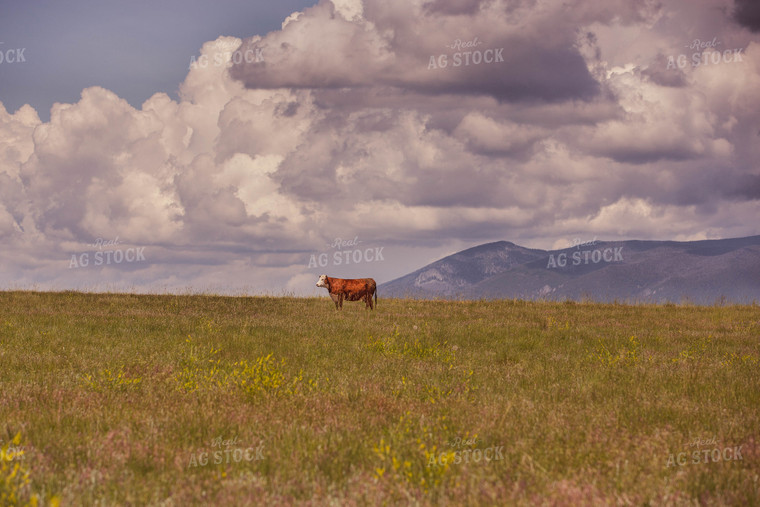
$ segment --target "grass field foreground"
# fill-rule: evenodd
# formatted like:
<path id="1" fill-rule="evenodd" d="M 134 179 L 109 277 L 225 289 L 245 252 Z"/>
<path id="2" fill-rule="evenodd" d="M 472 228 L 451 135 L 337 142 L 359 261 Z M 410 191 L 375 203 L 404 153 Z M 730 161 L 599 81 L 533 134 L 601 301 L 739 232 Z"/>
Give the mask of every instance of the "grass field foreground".
<path id="1" fill-rule="evenodd" d="M 560 504 L 699 504 L 760 505 L 760 306 L 663 306 L 507 301 L 486 302 L 383 300 L 374 313 L 349 302 L 340 313 L 328 298 L 300 298 L 1 292 L 0 309 L 0 504 L 121 505 L 242 505 L 315 503 L 360 504 Z"/>

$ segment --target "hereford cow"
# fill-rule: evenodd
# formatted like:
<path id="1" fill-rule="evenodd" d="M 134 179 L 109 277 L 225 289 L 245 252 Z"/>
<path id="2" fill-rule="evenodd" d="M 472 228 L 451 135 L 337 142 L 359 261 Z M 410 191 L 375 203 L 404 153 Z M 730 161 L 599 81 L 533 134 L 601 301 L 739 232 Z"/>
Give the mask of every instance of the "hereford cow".
<path id="1" fill-rule="evenodd" d="M 350 279 L 332 278 L 322 274 L 316 284 L 317 287 L 323 287 L 327 289 L 331 298 L 334 302 L 337 309 L 342 309 L 342 304 L 344 299 L 348 301 L 356 301 L 363 300 L 365 303 L 365 308 L 373 309 L 372 297 L 374 296 L 376 306 L 377 300 L 376 283 L 372 278 L 356 279 Z"/>

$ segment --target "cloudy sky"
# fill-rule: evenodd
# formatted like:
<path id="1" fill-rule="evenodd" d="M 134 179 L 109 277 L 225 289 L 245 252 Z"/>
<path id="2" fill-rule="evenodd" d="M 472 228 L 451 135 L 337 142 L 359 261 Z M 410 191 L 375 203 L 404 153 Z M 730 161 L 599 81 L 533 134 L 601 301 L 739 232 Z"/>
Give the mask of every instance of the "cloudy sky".
<path id="1" fill-rule="evenodd" d="M 502 239 L 535 248 L 564 248 L 575 239 L 712 239 L 760 235 L 760 3 L 735 0 L 319 0 L 190 2 L 183 0 L 122 2 L 98 0 L 1 3 L 0 7 L 0 289 L 67 289 L 312 295 L 318 274 L 388 281 L 463 248 Z"/>

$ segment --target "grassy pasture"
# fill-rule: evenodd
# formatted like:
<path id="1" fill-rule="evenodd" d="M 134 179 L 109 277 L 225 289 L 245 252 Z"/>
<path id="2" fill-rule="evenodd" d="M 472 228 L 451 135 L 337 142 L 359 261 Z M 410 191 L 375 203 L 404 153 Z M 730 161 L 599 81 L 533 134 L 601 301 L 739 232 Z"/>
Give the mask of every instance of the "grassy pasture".
<path id="1" fill-rule="evenodd" d="M 0 504 L 120 505 L 401 504 L 492 505 L 697 504 L 760 505 L 760 306 L 666 306 L 511 301 L 478 302 L 383 300 L 373 313 L 361 303 L 347 303 L 339 313 L 328 298 L 299 298 L 0 292 Z"/>

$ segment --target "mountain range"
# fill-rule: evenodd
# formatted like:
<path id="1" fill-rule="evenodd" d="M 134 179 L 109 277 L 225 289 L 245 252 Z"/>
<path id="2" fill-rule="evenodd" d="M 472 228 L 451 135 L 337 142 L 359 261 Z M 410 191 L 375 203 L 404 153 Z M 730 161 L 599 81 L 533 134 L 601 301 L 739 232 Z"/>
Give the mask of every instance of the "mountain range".
<path id="1" fill-rule="evenodd" d="M 443 258 L 404 276 L 380 285 L 377 290 L 381 296 L 433 299 L 536 299 L 642 303 L 689 302 L 697 304 L 736 303 L 750 303 L 760 301 L 760 236 L 740 238 L 681 242 L 673 241 L 594 241 L 559 250 L 543 250 L 523 247 L 508 241 L 493 242 L 473 247 Z"/>

